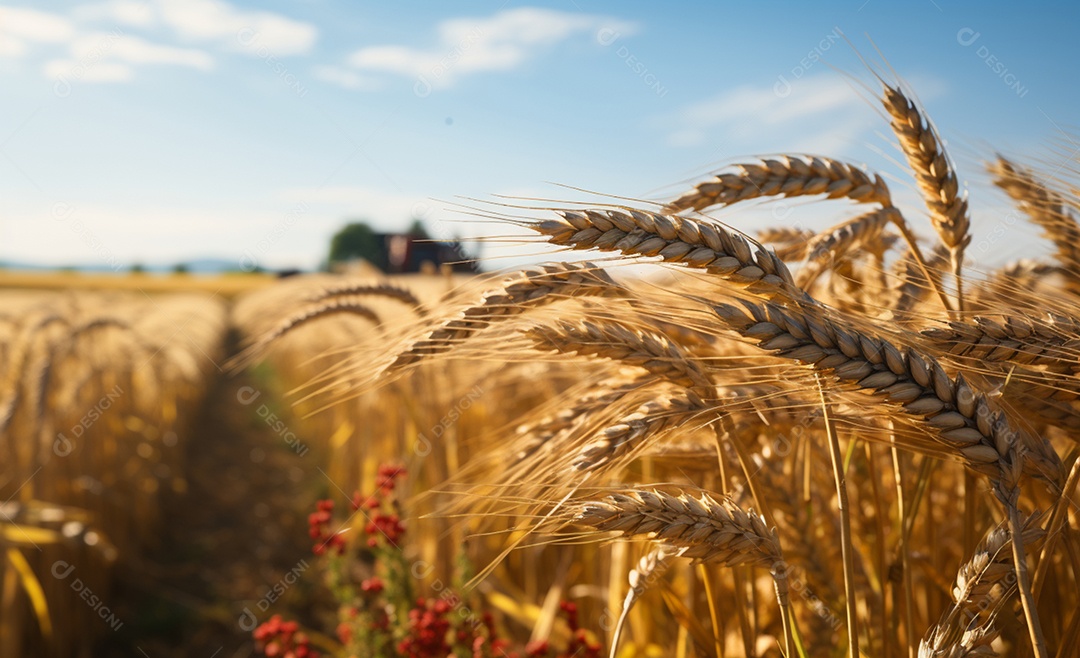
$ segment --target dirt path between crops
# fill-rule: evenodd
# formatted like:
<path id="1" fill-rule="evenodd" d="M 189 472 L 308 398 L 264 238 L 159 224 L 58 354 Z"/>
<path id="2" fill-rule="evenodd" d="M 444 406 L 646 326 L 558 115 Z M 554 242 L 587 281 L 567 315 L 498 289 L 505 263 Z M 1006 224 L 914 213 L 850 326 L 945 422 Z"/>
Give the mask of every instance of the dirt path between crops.
<path id="1" fill-rule="evenodd" d="M 306 513 L 319 488 L 319 472 L 283 442 L 263 418 L 270 393 L 259 390 L 249 376 L 221 374 L 209 389 L 202 411 L 187 434 L 187 493 L 167 501 L 161 547 L 144 562 L 119 574 L 120 584 L 115 596 L 126 627 L 111 640 L 106 655 L 145 658 L 223 658 L 252 655 L 251 631 L 257 620 L 265 620 L 267 607 L 310 620 L 314 612 L 308 604 L 317 578 L 307 536 Z"/>

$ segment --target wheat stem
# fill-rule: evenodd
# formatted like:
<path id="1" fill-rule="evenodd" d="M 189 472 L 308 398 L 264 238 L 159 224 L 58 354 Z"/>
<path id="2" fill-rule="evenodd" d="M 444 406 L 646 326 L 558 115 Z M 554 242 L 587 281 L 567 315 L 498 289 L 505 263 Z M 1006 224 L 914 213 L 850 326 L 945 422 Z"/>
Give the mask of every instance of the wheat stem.
<path id="1" fill-rule="evenodd" d="M 850 658 L 859 658 L 859 629 L 855 591 L 855 576 L 849 505 L 846 481 L 838 437 L 831 417 L 823 383 L 819 375 L 816 376 L 825 426 L 827 435 L 841 521 L 841 543 L 844 572 L 844 580 L 848 641 L 848 654 Z"/>
<path id="2" fill-rule="evenodd" d="M 1021 600 L 1033 650 L 1037 658 L 1048 658 L 1046 642 L 1039 618 L 1037 607 L 1032 591 L 1024 547 L 1023 534 L 1024 528 L 1020 518 L 1019 509 L 1013 504 L 1006 504 L 1010 533 L 1014 565 L 1016 572 L 1018 594 Z"/>

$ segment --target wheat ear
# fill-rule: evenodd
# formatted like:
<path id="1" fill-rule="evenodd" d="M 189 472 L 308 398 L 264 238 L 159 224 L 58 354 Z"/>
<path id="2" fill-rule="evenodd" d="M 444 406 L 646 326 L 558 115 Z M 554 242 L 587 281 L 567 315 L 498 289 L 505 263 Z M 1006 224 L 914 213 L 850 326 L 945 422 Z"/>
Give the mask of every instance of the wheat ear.
<path id="1" fill-rule="evenodd" d="M 786 247 L 791 247 L 803 245 L 815 236 L 814 230 L 785 226 L 773 226 L 758 230 L 756 234 L 759 241 L 763 243 L 782 245 Z"/>
<path id="2" fill-rule="evenodd" d="M 515 430 L 517 448 L 515 458 L 519 462 L 530 457 L 542 448 L 577 425 L 581 419 L 586 418 L 595 411 L 606 408 L 617 403 L 633 391 L 640 389 L 649 383 L 651 375 L 645 375 L 628 381 L 622 377 L 600 383 L 595 390 L 589 391 L 554 413 L 531 423 L 520 425 Z"/>
<path id="3" fill-rule="evenodd" d="M 900 89 L 884 85 L 883 105 L 891 118 L 891 126 L 899 141 L 930 214 L 930 219 L 941 241 L 950 251 L 954 274 L 959 288 L 964 251 L 971 240 L 968 202 L 960 193 L 956 174 L 936 131 L 917 106 Z"/>
<path id="4" fill-rule="evenodd" d="M 702 562 L 717 562 L 726 566 L 753 565 L 770 568 L 785 630 L 786 643 L 790 645 L 788 629 L 789 609 L 789 596 L 786 565 L 775 529 L 768 528 L 763 517 L 752 510 L 743 510 L 728 496 L 713 496 L 703 491 L 696 497 L 685 493 L 674 495 L 654 490 L 639 489 L 612 495 L 600 501 L 587 502 L 579 506 L 574 521 L 605 532 L 616 532 L 624 536 L 645 536 L 672 550 L 674 555 Z"/>
<path id="5" fill-rule="evenodd" d="M 715 386 L 698 359 L 662 334 L 634 328 L 612 320 L 571 322 L 566 320 L 548 325 L 541 325 L 529 328 L 525 332 L 539 348 L 615 360 L 624 364 L 642 368 L 656 376 L 693 391 L 706 398 L 715 396 Z"/>
<path id="6" fill-rule="evenodd" d="M 429 356 L 449 352 L 458 344 L 500 320 L 519 315 L 528 310 L 568 298 L 589 296 L 600 297 L 622 297 L 626 291 L 602 269 L 591 263 L 557 263 L 529 269 L 514 274 L 497 289 L 486 292 L 480 302 L 468 307 L 452 318 L 441 323 L 423 338 L 413 343 L 398 355 L 383 372 L 391 372 L 416 363 Z"/>
<path id="7" fill-rule="evenodd" d="M 806 253 L 807 265 L 799 271 L 795 281 L 802 287 L 807 289 L 821 273 L 824 267 L 828 262 L 842 259 L 855 248 L 877 242 L 886 226 L 897 221 L 900 212 L 891 206 L 869 212 L 844 222 L 822 233 L 810 240 L 805 249 Z"/>
<path id="8" fill-rule="evenodd" d="M 317 302 L 342 296 L 358 297 L 363 296 L 371 296 L 382 297 L 398 301 L 413 308 L 419 316 L 427 316 L 427 310 L 419 299 L 410 291 L 402 287 L 387 283 L 371 284 L 373 283 L 351 282 L 332 285 L 318 291 L 307 298 L 308 302 Z"/>
<path id="9" fill-rule="evenodd" d="M 969 322 L 950 322 L 948 326 L 923 330 L 921 334 L 943 353 L 985 361 L 1029 365 L 1055 365 L 1075 369 L 1080 351 L 1080 324 L 1075 318 L 1050 313 L 1043 321 L 1018 314 L 1004 316 L 999 320 L 977 316 Z"/>
<path id="10" fill-rule="evenodd" d="M 540 221 L 529 225 L 532 229 L 548 237 L 549 242 L 584 250 L 616 251 L 630 256 L 658 256 L 665 261 L 705 270 L 735 284 L 742 286 L 750 293 L 768 297 L 782 296 L 795 299 L 808 299 L 805 293 L 798 287 L 784 262 L 772 252 L 752 242 L 748 237 L 716 223 L 632 209 L 606 209 L 602 210 L 556 210 L 561 219 Z"/>
<path id="11" fill-rule="evenodd" d="M 697 185 L 668 204 L 665 211 L 677 212 L 689 209 L 701 210 L 720 205 L 730 205 L 741 201 L 772 196 L 791 197 L 825 195 L 829 199 L 846 198 L 859 202 L 891 205 L 890 193 L 884 181 L 878 175 L 873 178 L 855 166 L 825 157 L 788 155 L 755 163 L 734 165 L 733 172 L 718 173 L 714 178 Z"/>
<path id="12" fill-rule="evenodd" d="M 594 471 L 605 467 L 637 448 L 650 438 L 669 430 L 683 426 L 704 410 L 703 401 L 695 396 L 680 395 L 663 397 L 644 403 L 638 410 L 596 433 L 580 450 L 573 465 L 578 471 Z"/>
<path id="13" fill-rule="evenodd" d="M 1064 197 L 1056 191 L 1037 181 L 1032 171 L 1015 164 L 1000 156 L 989 168 L 994 177 L 993 183 L 1006 192 L 1054 244 L 1059 261 L 1074 275 L 1080 272 L 1080 228 Z"/>
<path id="14" fill-rule="evenodd" d="M 721 304 L 713 307 L 722 322 L 768 351 L 810 365 L 816 370 L 828 371 L 837 379 L 873 394 L 917 421 L 972 469 L 987 474 L 999 485 L 1003 502 L 1014 500 L 1021 475 L 1025 474 L 1045 479 L 1059 486 L 1063 479 L 1063 466 L 1049 442 L 1029 435 L 1013 426 L 1003 412 L 959 375 L 951 378 L 935 359 L 913 349 L 904 349 L 808 308 L 785 308 L 772 304 L 745 301 L 739 305 Z"/>
<path id="15" fill-rule="evenodd" d="M 987 535 L 975 550 L 971 558 L 959 568 L 952 594 L 954 604 L 925 635 L 919 646 L 919 658 L 957 658 L 961 656 L 987 655 L 989 644 L 996 635 L 993 626 L 995 614 L 1008 596 L 1015 591 L 1015 570 L 1010 547 L 1012 540 L 1007 524 L 1003 523 Z M 1020 540 L 1025 546 L 1031 547 L 1045 535 L 1037 523 L 1037 516 L 1032 516 L 1024 522 Z"/>
<path id="16" fill-rule="evenodd" d="M 751 510 L 745 511 L 727 496 L 713 497 L 706 492 L 697 497 L 685 493 L 673 495 L 660 491 L 640 489 L 611 495 L 602 500 L 586 502 L 580 505 L 573 520 L 603 532 L 616 532 L 625 537 L 644 536 L 673 548 L 678 556 L 701 561 L 716 561 L 727 566 L 752 565 L 773 567 L 783 559 L 776 533 L 768 529 L 763 518 Z"/>
<path id="17" fill-rule="evenodd" d="M 629 572 L 629 589 L 624 599 L 620 615 L 612 636 L 609 658 L 616 658 L 617 650 L 626 620 L 634 605 L 653 581 L 663 577 L 670 565 L 670 559 L 673 553 L 670 548 L 662 546 L 651 551 L 640 559 L 634 569 Z"/>

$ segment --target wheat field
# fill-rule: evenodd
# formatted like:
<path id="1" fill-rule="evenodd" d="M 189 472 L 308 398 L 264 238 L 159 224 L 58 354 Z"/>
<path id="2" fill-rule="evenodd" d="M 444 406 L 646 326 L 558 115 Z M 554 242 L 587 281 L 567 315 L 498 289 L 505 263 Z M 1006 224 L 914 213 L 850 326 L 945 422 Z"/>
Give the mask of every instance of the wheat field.
<path id="1" fill-rule="evenodd" d="M 973 217 L 943 140 L 904 86 L 883 83 L 879 99 L 930 219 L 904 216 L 884 176 L 825 156 L 794 154 L 732 164 L 671 199 L 651 203 L 550 206 L 528 201 L 481 203 L 468 211 L 501 223 L 559 262 L 487 275 L 387 279 L 310 275 L 261 286 L 228 302 L 204 292 L 4 292 L 0 328 L 5 563 L 0 604 L 0 655 L 81 656 L 104 642 L 121 656 L 149 641 L 163 656 L 230 643 L 237 655 L 440 656 L 1080 656 L 1080 555 L 1074 506 L 1080 471 L 1080 252 L 1075 160 L 1050 173 L 1003 154 L 987 159 L 986 177 L 1054 247 L 1053 257 L 988 270 L 966 250 L 995 219 Z M 193 603 L 178 632 L 201 643 L 184 649 L 139 621 L 112 590 L 135 565 L 158 564 L 177 502 L 187 500 L 201 470 L 272 534 L 228 539 L 238 555 L 227 572 L 213 550 L 178 562 L 237 582 Z M 836 222 L 826 230 L 739 224 L 741 208 L 796 198 L 835 209 Z M 241 439 L 207 430 L 212 424 L 249 429 L 242 468 L 226 469 L 217 455 Z M 258 485 L 274 467 L 297 476 Z M 117 622 L 133 634 L 119 644 Z"/>

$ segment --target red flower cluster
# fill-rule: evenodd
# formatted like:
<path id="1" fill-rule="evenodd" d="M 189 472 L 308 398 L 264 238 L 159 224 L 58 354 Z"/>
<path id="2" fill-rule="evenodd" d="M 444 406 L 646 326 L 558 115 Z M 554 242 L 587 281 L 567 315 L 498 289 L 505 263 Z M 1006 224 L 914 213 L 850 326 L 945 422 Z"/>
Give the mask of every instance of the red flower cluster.
<path id="1" fill-rule="evenodd" d="M 377 594 L 383 591 L 385 584 L 379 577 L 372 577 L 362 581 L 361 586 L 362 591 L 369 594 Z"/>
<path id="2" fill-rule="evenodd" d="M 571 632 L 571 640 L 562 655 L 582 658 L 600 658 L 602 647 L 598 642 L 590 642 L 586 631 L 579 626 L 577 604 L 564 600 L 559 606 L 565 615 Z"/>
<path id="3" fill-rule="evenodd" d="M 384 538 L 391 547 L 399 549 L 399 541 L 405 532 L 405 526 L 401 523 L 398 513 L 384 514 L 380 511 L 376 511 L 371 514 L 364 530 L 368 535 L 367 543 L 371 548 L 379 545 L 380 537 Z"/>
<path id="4" fill-rule="evenodd" d="M 380 492 L 385 495 L 390 493 L 395 488 L 395 480 L 400 477 L 404 477 L 408 471 L 401 465 L 384 464 L 379 467 L 377 479 L 377 487 Z"/>
<path id="5" fill-rule="evenodd" d="M 409 658 L 444 658 L 451 655 L 459 655 L 462 648 L 471 647 L 473 658 L 501 657 L 507 658 L 601 658 L 601 647 L 599 643 L 589 640 L 587 632 L 579 626 L 576 603 L 563 602 L 560 607 L 567 620 L 571 633 L 571 640 L 563 651 L 555 651 L 547 640 L 530 642 L 524 649 L 524 654 L 510 650 L 512 643 L 498 636 L 491 613 L 483 613 L 482 624 L 469 620 L 454 628 L 449 618 L 452 611 L 450 602 L 443 599 L 420 599 L 408 615 L 409 622 L 408 636 L 397 644 L 397 654 Z"/>
<path id="6" fill-rule="evenodd" d="M 398 654 L 410 658 L 444 658 L 452 652 L 447 636 L 451 625 L 447 615 L 451 609 L 447 601 L 419 599 L 415 607 L 408 612 L 409 635 L 397 645 Z"/>
<path id="7" fill-rule="evenodd" d="M 344 535 L 333 531 L 331 527 L 333 520 L 333 514 L 334 504 L 332 500 L 320 500 L 317 504 L 317 510 L 308 516 L 309 530 L 309 536 L 316 541 L 312 549 L 314 554 L 320 556 L 324 554 L 328 548 L 336 551 L 338 555 L 342 555 L 346 548 Z"/>
<path id="8" fill-rule="evenodd" d="M 561 613 L 566 619 L 572 636 L 564 650 L 554 649 L 548 641 L 531 642 L 523 648 L 514 648 L 509 640 L 500 638 L 492 614 L 481 609 L 476 617 L 468 612 L 470 603 L 475 606 L 478 601 L 464 601 L 450 589 L 442 589 L 440 597 L 424 598 L 411 602 L 409 593 L 420 584 L 407 581 L 408 566 L 400 546 L 406 531 L 395 492 L 399 479 L 405 476 L 405 468 L 385 463 L 379 467 L 374 490 L 368 497 L 356 491 L 350 501 L 352 510 L 362 512 L 368 521 L 363 529 L 367 545 L 376 549 L 366 556 L 377 566 L 364 566 L 365 578 L 348 588 L 347 595 L 338 599 L 341 605 L 336 635 L 348 651 L 361 645 L 370 652 L 360 651 L 365 655 L 387 655 L 391 653 L 406 658 L 445 658 L 457 656 L 476 658 L 600 658 L 601 646 L 579 625 L 577 605 L 568 601 L 561 604 Z M 334 503 L 324 499 L 309 517 L 310 536 L 316 540 L 315 553 L 321 556 L 328 547 L 344 554 L 346 535 L 332 532 Z M 339 572 L 337 582 L 354 582 L 350 565 L 336 559 L 328 565 Z M 460 610 L 465 618 L 455 618 L 454 610 Z M 281 649 L 265 655 L 282 656 Z M 268 630 L 262 632 L 268 637 L 273 637 Z"/>
<path id="9" fill-rule="evenodd" d="M 390 547 L 399 548 L 401 539 L 405 532 L 405 528 L 397 511 L 386 513 L 383 508 L 388 505 L 395 508 L 396 504 L 390 499 L 395 486 L 396 480 L 407 473 L 403 466 L 384 464 L 379 467 L 375 493 L 363 500 L 359 492 L 355 493 L 352 500 L 353 509 L 357 510 L 363 507 L 371 511 L 364 531 L 368 536 L 367 541 L 368 547 L 376 547 L 380 542 L 380 538 L 385 538 Z"/>
<path id="10" fill-rule="evenodd" d="M 258 650 L 265 656 L 272 658 L 318 658 L 319 654 L 310 648 L 309 641 L 306 635 L 298 630 L 298 624 L 294 621 L 282 621 L 281 615 L 274 615 L 266 622 L 257 627 L 253 632 L 253 636 L 256 641 Z"/>

